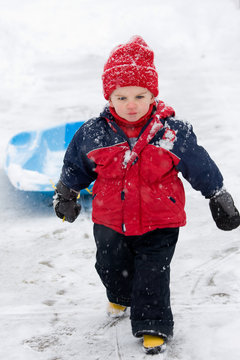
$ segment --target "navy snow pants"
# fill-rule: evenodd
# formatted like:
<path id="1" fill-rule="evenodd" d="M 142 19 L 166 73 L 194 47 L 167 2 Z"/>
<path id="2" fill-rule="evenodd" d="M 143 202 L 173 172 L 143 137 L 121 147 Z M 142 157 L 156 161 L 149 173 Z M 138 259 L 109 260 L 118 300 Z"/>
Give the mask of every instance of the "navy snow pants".
<path id="1" fill-rule="evenodd" d="M 174 325 L 170 302 L 170 263 L 173 256 L 179 233 L 179 228 L 171 228 L 157 229 L 139 236 L 126 236 L 102 225 L 94 224 L 94 235 L 97 247 L 96 262 L 96 269 L 106 289 L 108 300 L 114 303 L 126 306 L 131 307 L 131 319 L 133 336 L 140 337 L 144 334 L 161 335 L 168 337 L 173 335 L 173 325 Z"/>

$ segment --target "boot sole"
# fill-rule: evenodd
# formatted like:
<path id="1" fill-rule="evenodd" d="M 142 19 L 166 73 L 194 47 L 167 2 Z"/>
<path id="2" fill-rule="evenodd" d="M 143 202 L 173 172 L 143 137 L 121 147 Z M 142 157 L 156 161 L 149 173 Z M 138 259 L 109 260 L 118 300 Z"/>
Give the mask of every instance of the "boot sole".
<path id="1" fill-rule="evenodd" d="M 163 345 L 150 348 L 147 348 L 143 346 L 143 351 L 144 349 L 145 354 L 154 355 L 162 353 L 166 350 L 166 344 L 164 343 Z"/>

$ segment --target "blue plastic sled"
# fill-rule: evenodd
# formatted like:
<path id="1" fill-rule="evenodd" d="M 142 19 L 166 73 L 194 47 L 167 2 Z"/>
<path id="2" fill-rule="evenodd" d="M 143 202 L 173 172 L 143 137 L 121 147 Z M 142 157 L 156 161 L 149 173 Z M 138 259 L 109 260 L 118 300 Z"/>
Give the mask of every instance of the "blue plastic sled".
<path id="1" fill-rule="evenodd" d="M 23 132 L 16 135 L 10 140 L 8 144 L 5 165 L 5 170 L 11 183 L 19 190 L 27 191 L 52 192 L 55 184 L 59 179 L 63 162 L 63 158 L 67 147 L 76 131 L 85 122 L 74 122 L 51 128 L 40 131 Z M 88 189 L 81 190 L 81 194 L 86 195 L 92 194 L 92 188 L 93 184 L 92 183 Z"/>

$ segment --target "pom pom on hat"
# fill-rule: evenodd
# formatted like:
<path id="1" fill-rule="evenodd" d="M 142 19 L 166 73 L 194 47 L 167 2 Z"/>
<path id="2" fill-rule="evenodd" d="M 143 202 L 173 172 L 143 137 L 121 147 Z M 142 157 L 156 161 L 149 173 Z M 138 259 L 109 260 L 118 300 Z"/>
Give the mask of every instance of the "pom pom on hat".
<path id="1" fill-rule="evenodd" d="M 125 44 L 120 45 L 114 48 L 104 67 L 104 71 L 102 76 L 104 97 L 107 101 L 111 94 L 116 88 L 128 86 L 137 86 L 146 88 L 156 97 L 158 94 L 158 75 L 154 63 L 154 53 L 140 36 L 134 36 Z"/>

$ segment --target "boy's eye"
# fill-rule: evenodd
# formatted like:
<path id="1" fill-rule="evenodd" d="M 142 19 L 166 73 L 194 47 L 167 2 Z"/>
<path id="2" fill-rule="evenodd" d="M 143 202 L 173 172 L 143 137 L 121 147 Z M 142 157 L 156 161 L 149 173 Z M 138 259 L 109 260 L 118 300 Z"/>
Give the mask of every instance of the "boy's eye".
<path id="1" fill-rule="evenodd" d="M 121 101 L 123 101 L 127 99 L 127 97 L 123 96 L 119 96 L 117 99 Z M 144 98 L 144 95 L 138 95 L 137 94 L 136 99 L 140 99 Z"/>

